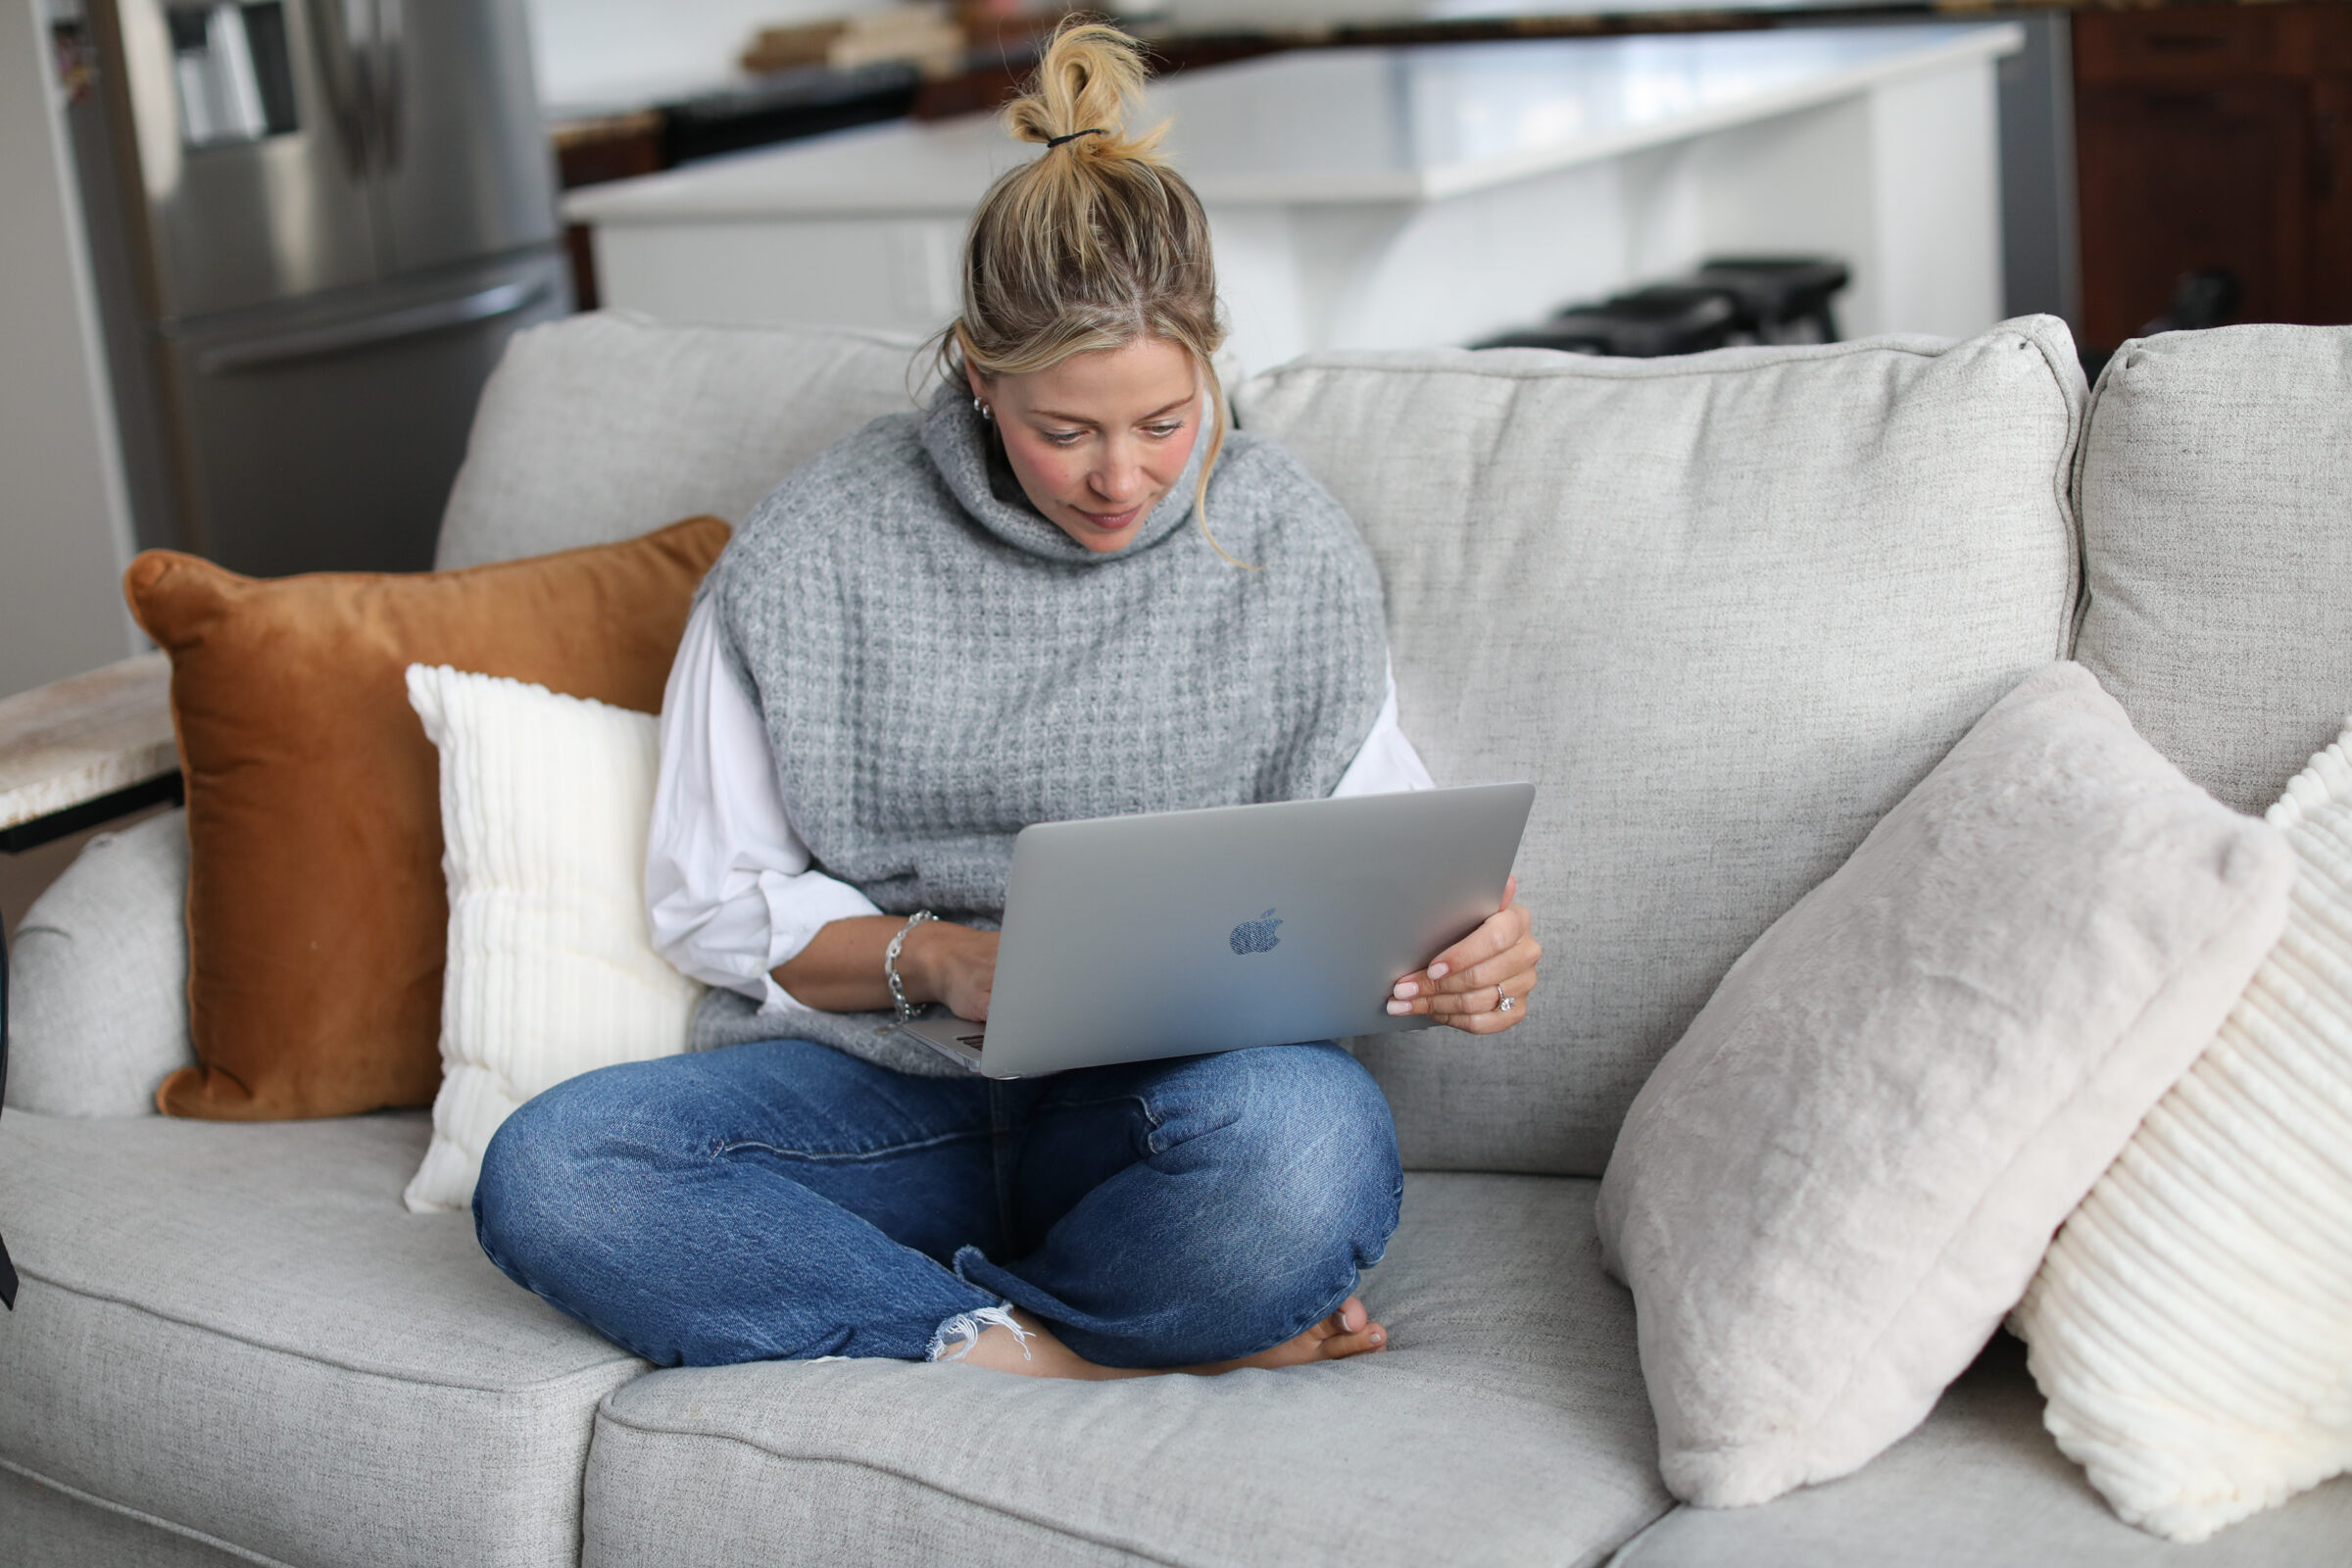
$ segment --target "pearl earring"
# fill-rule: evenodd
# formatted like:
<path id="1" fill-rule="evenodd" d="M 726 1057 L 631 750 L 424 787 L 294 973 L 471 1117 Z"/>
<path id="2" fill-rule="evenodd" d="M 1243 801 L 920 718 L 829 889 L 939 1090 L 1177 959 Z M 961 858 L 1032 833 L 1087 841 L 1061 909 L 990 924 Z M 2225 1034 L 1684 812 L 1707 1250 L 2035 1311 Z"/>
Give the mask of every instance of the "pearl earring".
<path id="1" fill-rule="evenodd" d="M 974 411 L 984 421 L 993 421 L 993 410 L 979 397 L 975 395 L 972 400 Z"/>

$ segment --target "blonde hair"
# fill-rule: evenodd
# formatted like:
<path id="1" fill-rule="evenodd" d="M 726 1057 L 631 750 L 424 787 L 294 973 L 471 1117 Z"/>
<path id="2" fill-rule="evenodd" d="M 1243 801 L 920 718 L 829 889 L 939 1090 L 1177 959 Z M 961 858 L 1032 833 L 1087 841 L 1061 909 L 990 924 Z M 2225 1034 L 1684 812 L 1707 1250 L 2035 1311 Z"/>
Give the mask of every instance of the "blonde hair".
<path id="1" fill-rule="evenodd" d="M 1223 391 L 1212 361 L 1223 340 L 1207 220 L 1194 189 L 1157 154 L 1166 122 L 1130 137 L 1125 126 L 1149 74 L 1140 42 L 1109 25 L 1071 19 L 1055 29 L 1028 92 L 1007 106 L 1002 119 L 1014 139 L 1048 145 L 1041 156 L 1006 172 L 989 188 L 972 220 L 962 267 L 961 313 L 945 332 L 938 353 L 943 373 L 959 381 L 964 365 L 984 377 L 1042 371 L 1077 354 L 1121 348 L 1143 337 L 1161 338 L 1187 350 L 1210 396 L 1210 443 L 1200 470 L 1195 518 L 1222 556 L 1205 516 L 1206 486 L 1227 434 Z"/>

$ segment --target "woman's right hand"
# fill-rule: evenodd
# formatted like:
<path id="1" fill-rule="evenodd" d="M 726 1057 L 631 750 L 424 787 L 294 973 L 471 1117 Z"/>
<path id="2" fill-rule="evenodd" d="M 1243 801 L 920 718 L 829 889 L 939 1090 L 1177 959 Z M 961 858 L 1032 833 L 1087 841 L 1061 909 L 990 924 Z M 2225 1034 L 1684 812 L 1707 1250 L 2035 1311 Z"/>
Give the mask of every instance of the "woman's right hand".
<path id="1" fill-rule="evenodd" d="M 911 1001 L 934 1001 L 944 1004 L 956 1016 L 977 1022 L 987 1019 L 1001 933 L 936 920 L 914 928 L 903 946 L 898 967 Z"/>
<path id="2" fill-rule="evenodd" d="M 771 971 L 778 985 L 804 1004 L 826 1011 L 888 1011 L 894 1004 L 883 967 L 889 943 L 906 924 L 899 915 L 855 916 L 827 923 L 799 954 Z M 1000 936 L 951 922 L 930 920 L 907 931 L 896 967 L 910 1004 L 944 1003 L 958 1015 L 977 1022 L 986 1019 Z"/>

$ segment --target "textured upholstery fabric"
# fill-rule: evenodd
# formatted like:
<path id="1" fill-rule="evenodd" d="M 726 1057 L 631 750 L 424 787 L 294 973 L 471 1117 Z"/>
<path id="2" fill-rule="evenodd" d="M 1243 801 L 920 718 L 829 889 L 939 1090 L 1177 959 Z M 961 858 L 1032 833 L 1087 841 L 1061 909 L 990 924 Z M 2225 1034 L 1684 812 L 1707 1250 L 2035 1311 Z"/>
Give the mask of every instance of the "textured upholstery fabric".
<path id="1" fill-rule="evenodd" d="M 139 1515 L 101 1505 L 12 1471 L 0 1460 L 0 1540 L 12 1568 L 226 1568 L 263 1559 L 242 1551 L 230 1551 Z"/>
<path id="2" fill-rule="evenodd" d="M 410 698 L 439 755 L 441 818 L 450 911 L 441 1042 L 444 1074 L 433 1106 L 434 1136 L 404 1201 L 416 1212 L 469 1209 L 484 1149 L 509 1114 L 538 1093 L 592 1068 L 683 1052 L 701 986 L 673 969 L 652 947 L 644 884 L 646 844 L 659 758 L 659 725 L 653 716 L 509 679 L 414 664 L 406 671 Z"/>
<path id="3" fill-rule="evenodd" d="M 2352 1479 L 2339 1479 L 2193 1547 L 2163 1541 L 2118 1521 L 2039 1426 L 2041 1399 L 2025 1370 L 2023 1347 L 2003 1336 L 1948 1390 L 1928 1423 L 1854 1476 L 1793 1493 L 1760 1508 L 1715 1510 L 1686 1507 L 1660 1520 L 1619 1552 L 1610 1568 L 1820 1568 L 1834 1564 L 1872 1568 L 2343 1568 L 2352 1539 Z"/>
<path id="4" fill-rule="evenodd" d="M 9 1055 L 5 1102 L 10 1106 L 55 1116 L 97 1117 L 154 1114 L 156 1089 L 165 1077 L 192 1062 L 186 995 L 187 950 L 184 917 L 188 858 L 184 812 L 173 810 L 91 840 L 63 874 L 35 901 L 9 946 Z"/>
<path id="5" fill-rule="evenodd" d="M 1962 343 L 1891 340 L 1620 363 L 1529 351 L 1317 357 L 1256 377 L 1240 392 L 1242 424 L 1286 442 L 1362 526 L 1384 574 L 1402 724 L 1442 785 L 1529 778 L 1540 788 L 1518 870 L 1547 955 L 1527 1023 L 1496 1039 L 1402 1037 L 1357 1043 L 1396 1109 L 1407 1166 L 1599 1172 L 1632 1097 L 1740 951 L 1842 858 L 1987 707 L 2034 667 L 2065 654 L 2077 577 L 2067 488 L 2082 394 L 2072 343 L 2056 321 L 2034 317 Z"/>
<path id="6" fill-rule="evenodd" d="M 849 330 L 669 326 L 623 313 L 604 311 L 517 332 L 486 385 L 442 525 L 435 562 L 443 569 L 630 538 L 659 519 L 708 513 L 737 523 L 780 481 L 835 438 L 881 415 L 914 408 L 916 347 L 910 340 Z"/>
<path id="7" fill-rule="evenodd" d="M 2352 327 L 2248 325 L 2164 335 L 2129 344 L 2111 361 L 2092 399 L 2078 481 L 2087 595 L 2077 651 L 2155 746 L 2227 804 L 2249 813 L 2265 810 L 2312 755 L 2332 739 L 2352 710 Z"/>
<path id="8" fill-rule="evenodd" d="M 2028 1287 L 2053 1233 L 2211 1038 L 2284 925 L 2294 860 L 2278 829 L 2224 808 L 2149 747 L 2082 665 L 2061 662 L 2034 673 L 1992 709 L 1843 864 L 1746 952 L 1634 1102 L 1600 1190 L 1598 1232 L 1610 1266 L 1631 1284 L 1667 1485 L 1685 1500 L 1715 1506 L 1759 1504 L 1796 1486 L 1850 1473 L 1918 1424 Z"/>
<path id="9" fill-rule="evenodd" d="M 439 1025 L 446 930 L 434 753 L 407 701 L 403 671 L 411 662 L 446 663 L 650 711 L 657 710 L 696 586 L 730 533 L 719 519 L 699 516 L 625 542 L 460 571 L 417 574 L 322 573 L 267 581 L 238 576 L 193 557 L 151 550 L 132 562 L 124 587 L 143 627 L 172 656 L 172 706 L 187 791 L 190 1027 L 198 1064 L 166 1078 L 157 1101 L 166 1113 L 230 1119 L 325 1116 L 430 1103 L 440 1079 Z"/>
<path id="10" fill-rule="evenodd" d="M 0 1193 L 7 1196 L 8 1239 L 24 1280 L 15 1313 L 0 1315 L 0 1461 L 119 1507 L 304 1568 L 447 1564 L 556 1565 L 575 1561 L 581 1473 L 596 1400 L 643 1365 L 505 1280 L 481 1254 L 464 1216 L 408 1214 L 399 1194 L 427 1138 L 422 1114 L 270 1125 L 204 1123 L 169 1118 L 70 1121 L 10 1111 L 0 1117 Z"/>
<path id="11" fill-rule="evenodd" d="M 2352 1467 L 2352 728 L 2294 779 L 2268 815 L 2295 855 L 2297 872 L 2286 929 L 2203 1054 L 2157 1105 L 2058 1235 L 2011 1324 L 2032 1346 L 2031 1369 L 2051 1399 L 2044 1423 L 2125 1519 L 2189 1543 Z"/>
<path id="12" fill-rule="evenodd" d="M 1394 1334 L 1391 1350 L 1343 1363 L 1200 1379 L 1177 1376 L 1097 1385 L 1019 1380 L 975 1367 L 857 1361 L 662 1371 L 619 1390 L 601 1409 L 589 1469 L 584 1568 L 734 1568 L 743 1563 L 1159 1563 L 1593 1564 L 1666 1507 L 1634 1353 L 1631 1302 L 1600 1275 L 1591 1221 L 1592 1182 L 1437 1174 L 1408 1178 L 1402 1226 L 1362 1293 Z"/>

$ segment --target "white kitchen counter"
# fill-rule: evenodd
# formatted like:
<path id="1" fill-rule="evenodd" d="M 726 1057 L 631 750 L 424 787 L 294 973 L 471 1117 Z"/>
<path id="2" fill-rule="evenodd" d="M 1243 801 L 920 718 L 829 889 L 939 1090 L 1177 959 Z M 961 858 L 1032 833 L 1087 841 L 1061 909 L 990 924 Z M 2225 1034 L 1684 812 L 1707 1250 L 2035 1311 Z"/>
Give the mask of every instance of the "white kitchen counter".
<path id="1" fill-rule="evenodd" d="M 1253 370 L 1305 350 L 1451 343 L 1536 317 L 1557 304 L 1690 267 L 1703 254 L 1820 251 L 1846 257 L 1856 273 L 1843 313 L 1851 330 L 1976 331 L 1998 316 L 1998 229 L 1991 62 L 2021 45 L 2016 26 L 1928 24 L 1305 51 L 1180 74 L 1153 88 L 1148 113 L 1174 118 L 1171 154 L 1209 209 L 1238 356 Z M 963 223 L 992 177 L 1037 152 L 1007 140 L 992 118 L 859 129 L 573 193 L 565 215 L 593 225 L 607 301 L 673 319 L 839 323 L 931 331 L 952 316 Z"/>

